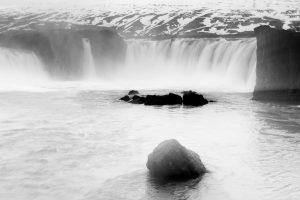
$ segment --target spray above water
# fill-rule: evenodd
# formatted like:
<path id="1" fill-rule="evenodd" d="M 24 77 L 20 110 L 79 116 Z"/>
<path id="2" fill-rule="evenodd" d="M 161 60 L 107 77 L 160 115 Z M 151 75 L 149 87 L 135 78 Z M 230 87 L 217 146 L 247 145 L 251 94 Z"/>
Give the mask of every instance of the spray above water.
<path id="1" fill-rule="evenodd" d="M 93 55 L 90 41 L 84 38 L 82 41 L 83 46 L 82 57 L 82 74 L 80 79 L 75 81 L 63 81 L 58 84 L 54 76 L 52 81 L 50 81 L 50 76 L 44 69 L 46 68 L 37 56 L 33 53 L 0 48 L 0 59 L 3 64 L 0 67 L 0 80 L 3 86 L 8 86 L 22 87 L 27 84 L 32 86 L 45 85 L 46 82 L 54 87 L 73 84 L 75 88 L 80 84 L 88 87 L 92 85 L 96 89 L 130 89 L 134 88 L 139 89 L 197 89 L 205 91 L 221 91 L 244 92 L 252 92 L 254 88 L 255 84 L 256 48 L 256 39 L 175 39 L 158 41 L 142 40 L 126 40 L 127 48 L 124 61 L 116 66 L 111 66 L 111 69 L 107 69 L 107 66 L 98 66 Z"/>

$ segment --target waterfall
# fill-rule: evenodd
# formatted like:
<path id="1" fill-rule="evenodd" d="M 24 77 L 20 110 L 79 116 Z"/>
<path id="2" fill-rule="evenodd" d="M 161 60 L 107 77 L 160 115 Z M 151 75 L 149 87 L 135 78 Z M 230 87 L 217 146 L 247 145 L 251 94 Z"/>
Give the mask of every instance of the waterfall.
<path id="1" fill-rule="evenodd" d="M 95 64 L 94 59 L 92 52 L 91 45 L 89 40 L 85 38 L 82 39 L 83 45 L 83 55 L 82 64 L 84 73 L 83 77 L 87 78 L 87 79 L 91 78 L 95 78 L 96 76 Z"/>
<path id="2" fill-rule="evenodd" d="M 204 91 L 213 91 L 252 92 L 255 86 L 256 50 L 256 42 L 255 38 L 247 39 L 173 39 L 157 41 L 136 39 L 126 40 L 127 48 L 124 61 L 116 66 L 105 66 L 94 60 L 100 58 L 94 58 L 92 49 L 92 45 L 88 39 L 85 38 L 81 40 L 83 45 L 82 56 L 79 60 L 81 68 L 79 82 L 92 81 L 96 84 L 103 84 L 98 87 L 104 90 L 108 85 L 110 89 L 188 89 L 198 89 Z M 0 48 L 0 80 L 1 86 L 6 85 L 10 86 L 18 84 L 22 86 L 25 84 L 36 85 L 42 84 L 50 79 L 49 70 L 44 70 L 45 66 L 35 54 L 29 51 L 23 51 L 4 48 Z M 79 70 L 73 66 L 68 66 L 70 71 Z"/>
<path id="3" fill-rule="evenodd" d="M 197 88 L 210 91 L 212 90 L 221 91 L 253 91 L 255 83 L 256 49 L 256 39 L 251 39 L 178 39 L 174 40 L 153 41 L 145 40 L 129 40 L 128 43 L 126 60 L 122 72 L 122 76 L 126 78 L 129 82 L 135 80 L 137 87 L 172 88 Z"/>
<path id="4" fill-rule="evenodd" d="M 0 48 L 0 86 L 1 90 L 11 89 L 23 87 L 24 89 L 32 86 L 36 86 L 41 84 L 48 80 L 48 76 L 44 69 L 44 67 L 42 63 L 38 57 L 34 53 L 30 52 L 11 49 L 5 48 Z"/>

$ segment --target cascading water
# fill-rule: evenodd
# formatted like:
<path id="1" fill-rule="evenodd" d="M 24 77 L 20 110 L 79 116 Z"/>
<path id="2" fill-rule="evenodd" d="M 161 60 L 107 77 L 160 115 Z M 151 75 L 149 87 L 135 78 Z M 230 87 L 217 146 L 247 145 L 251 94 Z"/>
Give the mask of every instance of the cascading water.
<path id="1" fill-rule="evenodd" d="M 125 76 L 128 81 L 136 81 L 136 87 L 163 88 L 199 88 L 203 90 L 232 91 L 252 91 L 254 87 L 255 83 L 256 49 L 256 39 L 250 39 L 228 40 L 224 39 L 179 39 L 175 40 L 152 41 L 146 40 L 129 40 L 127 52 L 126 63 L 122 71 L 122 76 Z"/>
<path id="2" fill-rule="evenodd" d="M 43 83 L 49 79 L 47 74 L 44 70 L 44 67 L 42 63 L 39 59 L 34 53 L 16 50 L 5 48 L 0 48 L 0 86 L 1 90 L 12 89 L 27 89 L 33 86 L 38 86 Z"/>
<path id="3" fill-rule="evenodd" d="M 102 89 L 129 89 L 133 88 L 140 89 L 200 89 L 206 91 L 230 91 L 237 92 L 244 91 L 249 92 L 253 91 L 255 83 L 256 49 L 256 41 L 254 38 L 250 39 L 177 39 L 157 41 L 145 40 L 127 40 L 127 49 L 125 59 L 118 67 L 112 65 L 110 70 L 102 66 L 97 66 L 92 51 L 92 45 L 89 40 L 84 38 L 82 40 L 83 48 L 81 62 L 82 74 L 80 82 L 84 83 L 87 79 L 89 83 L 93 82 Z M 22 85 L 29 83 L 32 85 L 44 85 L 48 81 L 50 76 L 44 69 L 45 67 L 39 59 L 34 53 L 1 48 L 0 51 L 0 60 L 2 64 L 0 67 L 0 81 L 9 86 L 16 85 Z"/>
<path id="4" fill-rule="evenodd" d="M 96 77 L 96 71 L 94 59 L 92 52 L 91 47 L 90 41 L 88 39 L 84 38 L 83 41 L 83 54 L 82 65 L 84 70 L 84 76 L 82 77 L 88 78 L 92 78 Z"/>

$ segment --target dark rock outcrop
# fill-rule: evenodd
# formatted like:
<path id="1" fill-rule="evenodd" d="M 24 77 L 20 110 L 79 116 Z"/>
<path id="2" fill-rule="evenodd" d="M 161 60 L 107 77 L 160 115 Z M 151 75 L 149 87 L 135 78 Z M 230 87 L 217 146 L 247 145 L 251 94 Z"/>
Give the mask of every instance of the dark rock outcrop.
<path id="1" fill-rule="evenodd" d="M 288 98 L 300 98 L 300 33 L 284 30 L 274 29 L 267 26 L 261 26 L 255 29 L 255 32 L 257 40 L 257 56 L 256 79 L 256 84 L 253 98 L 255 99 L 276 98 L 281 98 L 285 96 Z"/>
<path id="2" fill-rule="evenodd" d="M 114 31 L 92 26 L 77 25 L 70 29 L 63 29 L 44 26 L 42 27 L 36 27 L 30 30 L 14 30 L 5 32 L 0 34 L 0 46 L 32 52 L 36 54 L 44 64 L 46 69 L 49 73 L 51 75 L 57 78 L 70 79 L 76 79 L 83 75 L 84 67 L 84 40 L 89 41 L 91 47 L 91 51 L 97 70 L 100 74 L 103 68 L 117 66 L 117 63 L 124 59 L 126 46 L 125 41 Z"/>
<path id="3" fill-rule="evenodd" d="M 166 95 L 154 95 L 138 96 L 139 92 L 134 90 L 130 91 L 129 91 L 128 95 L 124 96 L 125 97 L 120 98 L 120 100 L 131 103 L 135 104 L 154 105 L 158 106 L 169 105 L 183 105 L 181 104 L 188 106 L 202 106 L 209 103 L 210 102 L 216 102 L 209 100 L 205 99 L 202 95 L 197 93 L 193 91 L 188 91 L 182 92 L 183 94 L 183 98 L 179 95 L 172 93 L 170 93 Z"/>
<path id="4" fill-rule="evenodd" d="M 129 102 L 131 100 L 129 96 L 127 95 L 119 99 L 126 102 Z"/>
<path id="5" fill-rule="evenodd" d="M 136 95 L 140 93 L 136 90 L 132 90 L 128 92 L 128 95 Z"/>
<path id="6" fill-rule="evenodd" d="M 148 155 L 147 167 L 150 171 L 151 175 L 159 178 L 171 180 L 185 180 L 189 179 L 196 178 L 206 173 L 206 169 L 200 159 L 199 155 L 192 151 L 187 149 L 183 146 L 176 140 L 172 139 L 173 140 L 167 140 L 159 144 L 149 156 Z"/>
<path id="7" fill-rule="evenodd" d="M 145 101 L 145 105 L 175 105 L 182 104 L 182 97 L 178 95 L 171 93 L 167 94 L 169 95 L 160 95 L 162 96 L 156 95 L 147 95 Z"/>
<path id="8" fill-rule="evenodd" d="M 144 104 L 145 102 L 145 97 L 141 97 L 141 96 L 134 95 L 130 101 L 129 102 L 129 103 L 136 104 Z"/>
<path id="9" fill-rule="evenodd" d="M 253 95 L 253 99 L 255 100 L 264 101 L 278 102 L 285 103 L 294 103 L 298 105 L 300 101 L 300 90 L 272 90 L 268 91 L 267 90 L 263 91 L 255 91 Z"/>
<path id="10" fill-rule="evenodd" d="M 183 92 L 183 105 L 190 106 L 201 106 L 205 105 L 209 103 L 209 101 L 204 98 L 203 95 L 197 93 L 193 91 L 185 91 L 187 92 Z"/>

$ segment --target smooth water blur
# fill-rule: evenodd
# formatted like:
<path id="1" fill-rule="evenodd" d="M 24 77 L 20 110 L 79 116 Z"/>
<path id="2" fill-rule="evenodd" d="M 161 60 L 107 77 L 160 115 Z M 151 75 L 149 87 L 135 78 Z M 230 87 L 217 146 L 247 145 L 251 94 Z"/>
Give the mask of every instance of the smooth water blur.
<path id="1" fill-rule="evenodd" d="M 173 39 L 156 41 L 144 40 L 127 40 L 127 47 L 125 63 L 119 70 L 112 73 L 114 77 L 118 77 L 117 80 L 123 80 L 124 86 L 128 85 L 132 88 L 138 86 L 143 89 L 154 88 L 199 88 L 210 91 L 251 92 L 254 90 L 256 78 L 256 39 L 252 38 L 244 39 L 226 39 L 222 38 L 214 39 L 205 39 Z"/>
<path id="2" fill-rule="evenodd" d="M 252 38 L 242 39 L 232 39 L 212 38 L 210 39 L 172 39 L 157 41 L 137 39 L 126 40 L 127 47 L 124 60 L 118 64 L 112 63 L 105 65 L 95 63 L 95 59 L 92 52 L 90 41 L 87 39 L 82 39 L 83 49 L 80 60 L 80 66 L 82 71 L 75 80 L 69 80 L 73 75 L 77 69 L 72 66 L 61 66 L 57 68 L 71 68 L 67 70 L 62 69 L 60 73 L 56 74 L 49 73 L 48 68 L 35 54 L 31 52 L 18 51 L 6 48 L 0 48 L 0 60 L 3 64 L 0 67 L 0 91 L 43 91 L 47 88 L 67 87 L 69 81 L 71 86 L 77 85 L 88 85 L 89 88 L 95 85 L 104 89 L 124 90 L 133 88 L 144 89 L 163 89 L 168 88 L 187 89 L 200 88 L 206 91 L 231 92 L 253 92 L 256 78 L 256 39 Z"/>
<path id="3" fill-rule="evenodd" d="M 218 101 L 202 107 L 194 108 L 175 106 L 152 107 L 141 105 L 132 105 L 116 100 L 127 92 L 125 91 L 88 91 L 69 90 L 37 93 L 23 92 L 0 92 L 0 199 L 7 200 L 69 200 L 97 199 L 102 200 L 116 199 L 129 200 L 141 199 L 154 200 L 168 199 L 235 200 L 274 200 L 300 200 L 300 105 L 262 103 L 251 100 L 251 94 L 205 94 L 209 98 Z M 147 156 L 159 142 L 173 137 L 187 147 L 198 153 L 210 172 L 203 177 L 199 184 L 195 183 L 157 185 L 149 180 L 146 167 Z"/>

